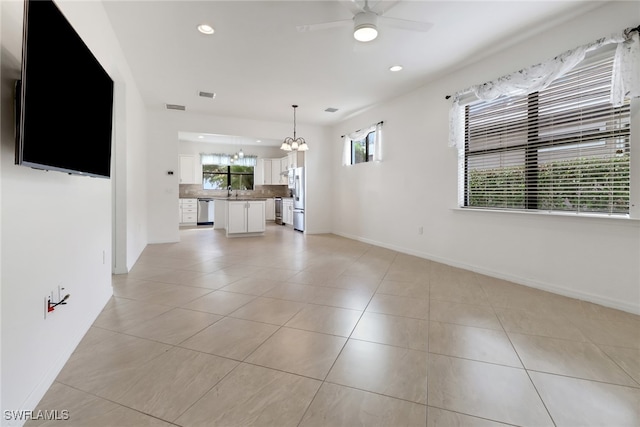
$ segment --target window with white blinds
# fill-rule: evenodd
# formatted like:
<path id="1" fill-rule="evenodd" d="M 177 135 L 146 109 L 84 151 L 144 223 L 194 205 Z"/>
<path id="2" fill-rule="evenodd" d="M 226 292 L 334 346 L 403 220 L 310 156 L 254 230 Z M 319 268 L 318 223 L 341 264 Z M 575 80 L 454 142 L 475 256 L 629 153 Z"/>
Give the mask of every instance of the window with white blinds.
<path id="1" fill-rule="evenodd" d="M 629 213 L 630 167 L 630 109 L 628 101 L 621 107 L 613 107 L 609 101 L 613 58 L 612 52 L 590 60 L 555 81 L 547 89 L 524 96 L 501 98 L 493 101 L 470 104 L 465 107 L 464 190 L 464 206 L 479 208 L 624 214 Z"/>

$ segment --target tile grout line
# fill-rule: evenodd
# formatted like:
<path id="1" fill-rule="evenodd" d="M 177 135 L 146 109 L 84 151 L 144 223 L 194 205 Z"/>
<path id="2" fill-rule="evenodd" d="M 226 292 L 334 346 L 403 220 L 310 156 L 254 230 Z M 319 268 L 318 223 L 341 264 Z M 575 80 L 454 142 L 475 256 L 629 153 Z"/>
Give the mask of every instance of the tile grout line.
<path id="1" fill-rule="evenodd" d="M 367 308 L 372 300 L 383 281 L 393 261 L 391 261 L 384 275 L 380 280 L 376 288 L 352 329 L 330 367 L 329 368 L 316 392 L 313 397 L 309 402 L 297 425 L 299 427 L 304 419 L 311 406 L 315 400 L 320 390 L 327 381 L 328 376 L 343 352 L 350 339 L 365 313 Z M 372 245 L 369 245 L 368 249 L 355 260 L 354 262 L 360 259 L 371 249 Z M 393 260 L 397 259 L 397 252 L 394 256 Z"/>
<path id="2" fill-rule="evenodd" d="M 542 397 L 531 376 L 519 353 L 517 351 L 514 345 L 501 320 L 495 311 L 495 308 L 492 303 L 492 308 L 494 309 L 494 313 L 498 319 L 503 329 L 503 331 L 510 343 L 513 350 L 521 364 L 528 378 L 530 383 L 533 387 L 542 404 L 550 419 L 553 425 L 557 427 L 557 424 L 552 415 L 546 403 Z M 489 299 L 490 305 L 491 303 L 491 299 Z"/>

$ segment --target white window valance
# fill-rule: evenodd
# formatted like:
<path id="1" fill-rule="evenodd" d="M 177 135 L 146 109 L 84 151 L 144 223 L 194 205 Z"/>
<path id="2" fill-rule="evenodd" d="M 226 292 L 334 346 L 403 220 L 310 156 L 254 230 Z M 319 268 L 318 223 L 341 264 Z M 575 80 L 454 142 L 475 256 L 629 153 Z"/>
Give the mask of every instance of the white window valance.
<path id="1" fill-rule="evenodd" d="M 214 153 L 213 154 L 207 153 L 201 153 L 201 165 L 216 165 L 227 166 L 231 165 L 246 166 L 256 166 L 257 162 L 257 156 L 249 155 L 244 155 L 244 157 L 232 161 L 233 155 L 228 154 Z"/>
<path id="2" fill-rule="evenodd" d="M 366 137 L 370 132 L 375 131 L 375 140 L 373 158 L 374 161 L 378 162 L 382 161 L 382 149 L 383 145 L 382 128 L 383 122 L 378 122 L 367 127 L 348 134 L 344 136 L 343 147 L 343 158 L 342 165 L 351 165 L 351 142 L 360 140 Z"/>
<path id="3" fill-rule="evenodd" d="M 623 105 L 625 98 L 640 97 L 640 37 L 637 28 L 628 28 L 621 33 L 599 39 L 593 42 L 563 53 L 548 61 L 515 72 L 492 81 L 470 87 L 453 95 L 453 103 L 450 110 L 449 125 L 449 146 L 461 148 L 464 144 L 464 109 L 460 99 L 469 97 L 484 101 L 489 101 L 505 96 L 513 96 L 524 95 L 547 88 L 551 83 L 571 70 L 584 60 L 587 53 L 597 50 L 607 45 L 617 44 L 615 55 L 610 98 L 613 105 L 618 106 Z"/>

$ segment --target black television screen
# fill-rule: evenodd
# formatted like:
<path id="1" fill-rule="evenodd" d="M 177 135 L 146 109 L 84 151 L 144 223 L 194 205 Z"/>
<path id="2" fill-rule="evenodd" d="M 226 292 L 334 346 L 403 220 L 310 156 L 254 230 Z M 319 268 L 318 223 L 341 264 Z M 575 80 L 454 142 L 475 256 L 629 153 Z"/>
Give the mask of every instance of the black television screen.
<path id="1" fill-rule="evenodd" d="M 106 178 L 110 177 L 111 160 L 113 104 L 113 81 L 100 64 L 52 0 L 25 0 L 21 80 L 16 98 L 17 103 L 16 163 L 34 168 Z"/>

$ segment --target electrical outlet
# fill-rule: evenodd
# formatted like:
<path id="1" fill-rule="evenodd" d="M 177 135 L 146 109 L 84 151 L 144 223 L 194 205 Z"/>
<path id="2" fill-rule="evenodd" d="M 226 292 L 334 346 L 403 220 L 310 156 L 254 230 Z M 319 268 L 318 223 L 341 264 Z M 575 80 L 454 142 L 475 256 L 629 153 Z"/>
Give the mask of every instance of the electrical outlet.
<path id="1" fill-rule="evenodd" d="M 56 290 L 52 290 L 49 295 L 44 298 L 44 319 L 46 319 L 48 314 L 55 311 L 55 307 L 62 304 L 66 304 L 66 300 L 69 298 L 69 294 L 64 294 L 65 288 L 59 285 L 58 285 Z"/>

